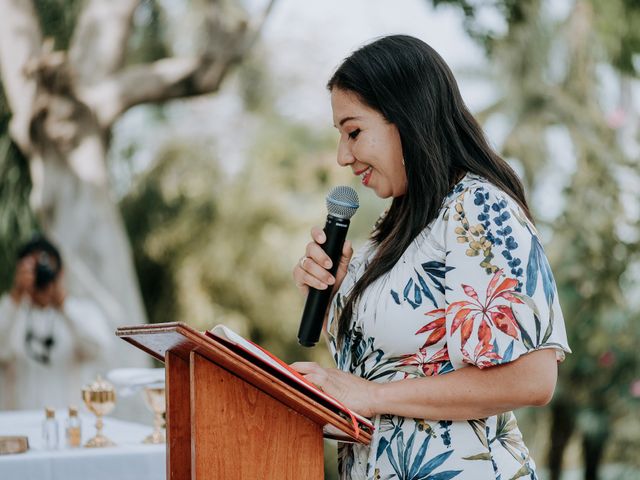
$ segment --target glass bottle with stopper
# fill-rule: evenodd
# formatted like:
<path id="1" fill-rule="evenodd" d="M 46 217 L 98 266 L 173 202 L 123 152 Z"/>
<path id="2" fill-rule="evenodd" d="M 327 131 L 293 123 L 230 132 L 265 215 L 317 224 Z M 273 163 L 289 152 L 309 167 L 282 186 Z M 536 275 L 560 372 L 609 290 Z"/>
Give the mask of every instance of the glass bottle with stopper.
<path id="1" fill-rule="evenodd" d="M 42 427 L 43 445 L 45 449 L 50 450 L 57 449 L 58 447 L 59 436 L 58 423 L 55 417 L 55 410 L 48 406 L 45 410 L 45 418 Z"/>
<path id="2" fill-rule="evenodd" d="M 66 423 L 66 443 L 67 447 L 73 448 L 80 447 L 81 443 L 81 424 L 80 419 L 78 416 L 78 409 L 74 406 L 70 406 L 68 412 L 68 417 Z"/>

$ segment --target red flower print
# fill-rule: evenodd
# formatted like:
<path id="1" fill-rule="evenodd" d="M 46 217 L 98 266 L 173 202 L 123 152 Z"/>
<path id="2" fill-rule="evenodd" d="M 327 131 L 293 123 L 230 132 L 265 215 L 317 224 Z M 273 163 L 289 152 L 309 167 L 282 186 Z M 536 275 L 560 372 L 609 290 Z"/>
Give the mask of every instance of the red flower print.
<path id="1" fill-rule="evenodd" d="M 437 309 L 424 314 L 427 316 L 438 318 L 419 329 L 416 333 L 416 335 L 430 331 L 432 332 L 427 338 L 422 348 L 425 348 L 435 344 L 445 336 L 446 332 L 445 322 L 446 322 L 445 309 Z"/>
<path id="2" fill-rule="evenodd" d="M 446 335 L 446 322 L 445 309 L 437 309 L 424 314 L 435 319 L 422 327 L 415 333 L 417 335 L 430 332 L 423 345 L 417 353 L 405 356 L 399 365 L 417 367 L 426 376 L 437 375 L 441 367 L 443 362 L 449 361 L 448 349 L 446 344 L 432 356 L 428 358 L 427 348 L 439 342 Z"/>
<path id="3" fill-rule="evenodd" d="M 421 348 L 417 353 L 410 355 L 406 355 L 404 359 L 397 365 L 406 366 L 411 366 L 419 368 L 422 373 L 426 376 L 432 376 L 438 374 L 444 362 L 449 361 L 449 357 L 447 345 L 446 345 L 428 359 L 427 354 L 427 348 L 425 347 Z"/>
<path id="4" fill-rule="evenodd" d="M 516 303 L 522 304 L 524 302 L 513 294 L 518 283 L 517 279 L 509 278 L 503 278 L 503 270 L 498 270 L 494 275 L 487 286 L 485 303 L 481 301 L 476 291 L 469 285 L 461 285 L 466 295 L 472 299 L 450 303 L 445 314 L 453 317 L 451 335 L 460 327 L 461 333 L 461 347 L 466 361 L 474 363 L 478 365 L 487 366 L 491 364 L 491 360 L 498 360 L 502 359 L 493 349 L 491 324 L 496 326 L 499 330 L 517 340 L 520 332 L 511 304 Z M 473 330 L 474 325 L 477 318 L 482 318 L 478 331 L 478 344 L 475 349 L 473 362 L 465 350 L 465 346 Z M 496 304 L 501 299 L 509 304 Z"/>

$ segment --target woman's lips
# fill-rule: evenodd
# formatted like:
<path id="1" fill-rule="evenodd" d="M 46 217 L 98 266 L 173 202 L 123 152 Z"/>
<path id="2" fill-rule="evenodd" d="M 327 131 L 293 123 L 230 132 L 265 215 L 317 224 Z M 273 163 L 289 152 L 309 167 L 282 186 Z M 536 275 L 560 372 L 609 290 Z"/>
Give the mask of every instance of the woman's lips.
<path id="1" fill-rule="evenodd" d="M 354 171 L 354 175 L 361 176 L 361 181 L 364 186 L 367 186 L 369 182 L 371 175 L 372 171 L 372 168 L 373 167 L 369 166 L 365 168 L 358 171 Z"/>
<path id="2" fill-rule="evenodd" d="M 370 179 L 372 172 L 372 167 L 368 167 L 362 174 L 361 181 L 364 186 L 367 186 L 370 180 Z"/>

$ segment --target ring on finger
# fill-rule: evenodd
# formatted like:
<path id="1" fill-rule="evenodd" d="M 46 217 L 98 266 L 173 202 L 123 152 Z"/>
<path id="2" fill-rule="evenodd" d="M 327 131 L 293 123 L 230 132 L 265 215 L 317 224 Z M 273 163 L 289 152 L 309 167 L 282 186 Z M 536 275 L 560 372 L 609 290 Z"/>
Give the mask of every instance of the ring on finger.
<path id="1" fill-rule="evenodd" d="M 300 267 L 304 270 L 304 264 L 308 258 L 306 255 L 302 257 L 299 262 Z"/>

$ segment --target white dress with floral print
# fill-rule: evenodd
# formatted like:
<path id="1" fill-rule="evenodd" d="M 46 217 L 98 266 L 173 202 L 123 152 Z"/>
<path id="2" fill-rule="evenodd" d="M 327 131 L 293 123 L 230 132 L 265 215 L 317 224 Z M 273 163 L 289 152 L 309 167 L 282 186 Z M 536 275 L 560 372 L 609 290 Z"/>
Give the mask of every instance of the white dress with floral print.
<path id="1" fill-rule="evenodd" d="M 336 342 L 337 319 L 348 294 L 375 254 L 375 248 L 370 241 L 352 258 L 346 278 L 334 298 L 329 315 L 330 347 L 339 368 L 376 382 L 445 374 L 472 365 L 483 368 L 510 362 L 532 350 L 554 348 L 560 362 L 569 350 L 555 283 L 536 230 L 513 199 L 481 177 L 468 173 L 446 198 L 437 217 L 412 243 L 394 267 L 365 291 L 356 308 L 343 345 L 339 348 Z M 376 429 L 370 446 L 339 444 L 339 471 L 342 479 L 462 480 L 536 478 L 535 465 L 525 445 L 512 412 L 470 421 L 406 418 L 382 414 L 373 419 Z"/>

